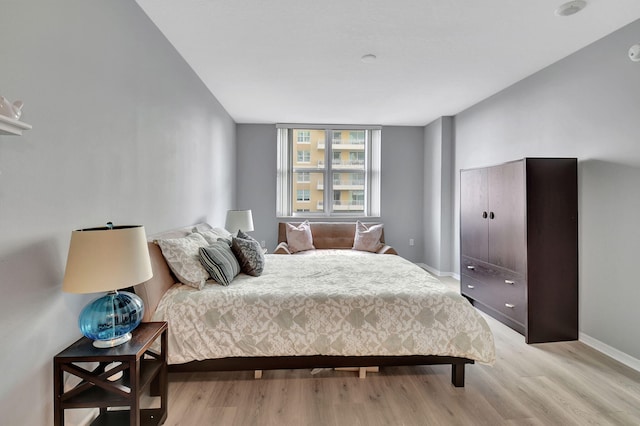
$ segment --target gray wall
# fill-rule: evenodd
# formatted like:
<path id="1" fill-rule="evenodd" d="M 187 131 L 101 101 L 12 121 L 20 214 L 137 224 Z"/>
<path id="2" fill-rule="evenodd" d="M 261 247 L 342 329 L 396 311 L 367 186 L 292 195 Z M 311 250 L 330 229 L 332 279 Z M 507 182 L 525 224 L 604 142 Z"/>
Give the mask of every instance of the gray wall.
<path id="1" fill-rule="evenodd" d="M 637 279 L 637 257 L 640 252 L 640 227 L 638 219 L 640 200 L 640 65 L 627 59 L 628 48 L 639 40 L 640 20 L 628 26 L 543 70 L 456 116 L 456 144 L 455 167 L 457 180 L 459 169 L 493 164 L 528 156 L 566 156 L 579 158 L 579 182 L 580 322 L 581 338 L 621 352 L 640 360 L 640 340 L 637 329 L 640 319 L 637 302 L 640 298 L 640 286 Z M 458 225 L 456 221 L 454 258 L 458 257 Z M 456 179 L 455 209 L 457 218 L 459 183 Z"/>
<path id="2" fill-rule="evenodd" d="M 251 209 L 254 223 L 254 230 L 250 235 L 260 242 L 265 241 L 269 252 L 273 251 L 277 243 L 276 195 L 277 135 L 277 131 L 275 125 L 261 124 L 237 124 L 237 157 L 238 161 L 237 174 L 237 209 Z"/>
<path id="3" fill-rule="evenodd" d="M 424 207 L 423 211 L 424 231 L 424 262 L 429 270 L 439 275 L 450 275 L 455 263 L 452 258 L 453 236 L 453 185 L 454 175 L 453 171 L 454 145 L 454 122 L 453 117 L 442 117 L 425 127 L 424 136 L 425 151 L 424 156 Z"/>
<path id="4" fill-rule="evenodd" d="M 423 262 L 423 220 L 422 216 L 423 196 L 423 174 L 424 144 L 423 127 L 383 127 L 382 133 L 381 218 L 385 225 L 385 238 L 388 243 L 398 250 L 401 255 L 413 261 Z M 270 251 L 275 247 L 277 240 L 277 224 L 275 200 L 276 194 L 276 130 L 274 125 L 248 124 L 238 124 L 237 129 L 238 146 L 237 151 L 238 164 L 237 179 L 238 185 L 237 204 L 238 208 L 252 208 L 255 230 L 251 235 L 259 241 L 265 240 Z M 415 246 L 409 246 L 409 238 L 415 239 Z"/>
<path id="5" fill-rule="evenodd" d="M 110 220 L 117 224 L 144 224 L 148 234 L 202 220 L 223 225 L 226 209 L 233 207 L 235 168 L 235 123 L 153 24 L 132 0 L 97 1 L 65 0 L 54 2 L 24 0 L 3 2 L 0 14 L 0 59 L 0 94 L 13 100 L 22 99 L 25 103 L 23 119 L 34 127 L 22 137 L 0 135 L 0 277 L 2 288 L 0 303 L 0 329 L 2 377 L 0 384 L 0 425 L 52 425 L 53 406 L 52 357 L 80 336 L 76 321 L 83 304 L 97 295 L 85 296 L 62 293 L 61 287 L 71 230 L 83 227 L 101 225 Z"/>

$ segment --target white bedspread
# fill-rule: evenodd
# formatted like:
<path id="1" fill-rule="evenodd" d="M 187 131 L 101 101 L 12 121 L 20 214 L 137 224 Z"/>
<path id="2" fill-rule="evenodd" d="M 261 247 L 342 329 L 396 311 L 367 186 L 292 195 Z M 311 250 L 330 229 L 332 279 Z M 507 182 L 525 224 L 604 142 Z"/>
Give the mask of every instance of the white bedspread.
<path id="1" fill-rule="evenodd" d="M 490 364 L 494 362 L 495 354 L 493 336 L 486 322 L 463 297 L 447 288 L 424 270 L 399 256 L 392 255 L 360 254 L 356 256 L 341 254 L 325 254 L 313 256 L 283 255 L 266 255 L 265 270 L 260 278 L 241 274 L 227 287 L 209 283 L 200 291 L 177 283 L 163 297 L 152 320 L 169 321 L 169 364 L 176 364 L 213 358 L 259 356 L 347 355 L 437 355 L 463 357 Z"/>

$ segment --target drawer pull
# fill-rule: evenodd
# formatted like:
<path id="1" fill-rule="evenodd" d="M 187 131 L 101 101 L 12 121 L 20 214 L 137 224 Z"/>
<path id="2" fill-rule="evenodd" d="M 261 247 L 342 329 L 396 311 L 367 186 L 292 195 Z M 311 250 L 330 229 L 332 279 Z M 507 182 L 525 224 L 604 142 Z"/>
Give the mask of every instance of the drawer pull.
<path id="1" fill-rule="evenodd" d="M 474 289 L 476 287 L 473 285 L 468 285 L 466 286 L 470 289 Z"/>
<path id="2" fill-rule="evenodd" d="M 467 265 L 467 269 L 470 270 L 475 270 L 475 266 L 471 265 Z"/>
<path id="3" fill-rule="evenodd" d="M 506 303 L 505 304 L 506 307 L 511 309 L 515 308 L 515 305 L 514 304 Z"/>
<path id="4" fill-rule="evenodd" d="M 514 285 L 515 283 L 515 281 L 511 280 L 506 280 L 505 278 L 505 284 Z"/>

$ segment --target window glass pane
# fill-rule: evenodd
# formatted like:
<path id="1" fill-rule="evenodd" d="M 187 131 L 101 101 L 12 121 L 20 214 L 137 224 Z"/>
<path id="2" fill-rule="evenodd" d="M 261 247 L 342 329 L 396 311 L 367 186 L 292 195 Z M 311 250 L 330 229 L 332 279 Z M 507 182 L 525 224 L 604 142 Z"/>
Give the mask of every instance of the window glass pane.
<path id="1" fill-rule="evenodd" d="M 332 166 L 339 166 L 343 163 L 342 159 L 342 155 L 343 156 L 341 151 L 334 150 L 332 156 Z"/>
<path id="2" fill-rule="evenodd" d="M 345 166 L 352 168 L 357 168 L 364 169 L 365 163 L 365 151 L 350 151 L 348 154 L 348 161 L 345 161 Z"/>
<path id="3" fill-rule="evenodd" d="M 365 132 L 364 130 L 361 130 L 357 131 L 350 131 L 349 134 L 349 143 L 352 144 L 359 144 L 364 145 L 365 141 Z"/>
<path id="4" fill-rule="evenodd" d="M 333 201 L 332 210 L 338 212 L 363 212 L 365 204 L 365 176 L 364 172 L 353 172 L 349 173 L 332 173 L 333 191 Z"/>
<path id="5" fill-rule="evenodd" d="M 294 167 L 302 167 L 314 169 L 324 168 L 325 146 L 325 131 L 320 129 L 292 129 L 292 135 L 293 149 L 292 162 Z"/>
<path id="6" fill-rule="evenodd" d="M 292 210 L 296 212 L 324 212 L 323 202 L 324 192 L 324 173 L 320 172 L 296 171 L 293 174 L 292 193 L 294 193 Z"/>

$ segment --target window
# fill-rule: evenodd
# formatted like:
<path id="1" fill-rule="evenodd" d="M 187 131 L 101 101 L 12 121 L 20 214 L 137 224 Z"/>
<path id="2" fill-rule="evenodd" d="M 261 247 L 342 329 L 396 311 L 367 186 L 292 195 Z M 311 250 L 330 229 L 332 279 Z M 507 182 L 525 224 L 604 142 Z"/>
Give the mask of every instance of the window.
<path id="1" fill-rule="evenodd" d="M 342 142 L 342 132 L 340 131 L 333 131 L 332 134 L 332 143 L 335 144 L 341 144 Z"/>
<path id="2" fill-rule="evenodd" d="M 354 166 L 363 165 L 365 161 L 365 157 L 364 152 L 349 152 L 349 164 Z"/>
<path id="3" fill-rule="evenodd" d="M 297 198 L 296 200 L 300 202 L 306 202 L 310 201 L 310 190 L 308 189 L 300 189 L 298 190 L 297 191 Z"/>
<path id="4" fill-rule="evenodd" d="M 332 164 L 335 165 L 339 165 L 341 162 L 342 153 L 339 151 L 333 151 L 333 157 Z"/>
<path id="5" fill-rule="evenodd" d="M 297 134 L 297 143 L 302 144 L 309 144 L 311 140 L 310 131 L 299 131 Z"/>
<path id="6" fill-rule="evenodd" d="M 364 144 L 365 138 L 365 132 L 363 131 L 350 131 L 349 134 L 349 143 L 352 144 Z"/>
<path id="7" fill-rule="evenodd" d="M 379 127 L 339 126 L 311 126 L 299 128 L 285 125 L 278 125 L 277 206 L 277 216 L 282 217 L 338 217 L 342 216 L 373 217 L 380 216 L 380 163 L 381 131 Z M 301 143 L 309 143 L 314 140 L 314 145 L 297 146 Z M 331 140 L 330 144 L 323 143 Z"/>
<path id="8" fill-rule="evenodd" d="M 310 162 L 310 151 L 306 150 L 298 150 L 297 153 L 297 162 L 300 163 L 306 163 Z"/>

